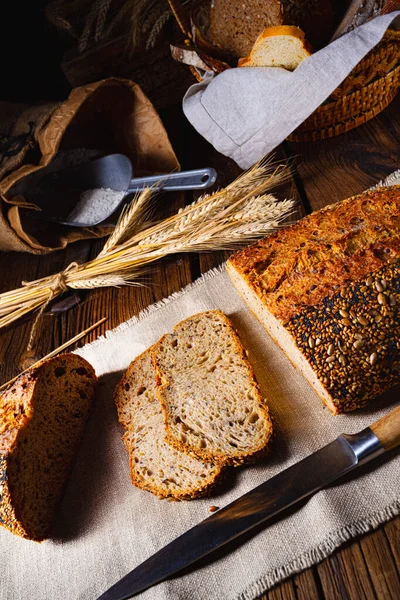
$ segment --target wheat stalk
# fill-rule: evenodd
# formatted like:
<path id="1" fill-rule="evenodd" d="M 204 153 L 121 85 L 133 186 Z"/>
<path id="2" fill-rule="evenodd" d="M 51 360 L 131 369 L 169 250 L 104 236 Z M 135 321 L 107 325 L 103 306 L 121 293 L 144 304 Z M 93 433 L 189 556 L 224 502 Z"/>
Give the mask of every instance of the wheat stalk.
<path id="1" fill-rule="evenodd" d="M 28 371 L 33 369 L 41 364 L 47 360 L 55 356 L 63 351 L 71 345 L 78 341 L 90 332 L 99 326 L 106 321 L 109 317 L 104 317 L 98 321 L 63 344 L 39 360 L 10 380 L 0 386 L 0 392 L 6 388 L 19 378 L 20 376 Z"/>
<path id="2" fill-rule="evenodd" d="M 82 289 L 128 285 L 140 285 L 138 278 L 151 263 L 170 254 L 227 249 L 233 249 L 256 240 L 279 228 L 294 210 L 294 200 L 279 201 L 269 192 L 288 177 L 288 167 L 263 160 L 226 187 L 210 195 L 205 195 L 167 219 L 152 224 L 148 221 L 155 189 L 146 189 L 133 199 L 123 212 L 114 231 L 97 257 L 84 264 L 71 263 L 63 272 L 31 282 L 24 282 L 21 288 L 0 294 L 0 329 L 32 311 L 39 310 L 39 316 L 53 299 L 69 288 Z"/>

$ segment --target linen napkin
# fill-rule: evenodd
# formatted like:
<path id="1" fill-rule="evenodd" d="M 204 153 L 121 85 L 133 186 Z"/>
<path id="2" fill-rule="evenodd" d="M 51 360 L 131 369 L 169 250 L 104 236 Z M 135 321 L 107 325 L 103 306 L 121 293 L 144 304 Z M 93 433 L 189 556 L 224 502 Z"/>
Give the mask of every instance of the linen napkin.
<path id="1" fill-rule="evenodd" d="M 396 11 L 386 15 L 378 17 L 346 34 L 306 59 L 292 72 L 279 68 L 258 67 L 229 69 L 214 77 L 208 75 L 202 82 L 191 86 L 183 99 L 183 111 L 190 122 L 218 151 L 234 160 L 241 168 L 246 169 L 275 148 L 322 104 L 360 61 L 382 38 L 387 28 L 394 22 L 400 11 Z"/>
<path id="2" fill-rule="evenodd" d="M 0 528 L 0 600 L 93 600 L 133 568 L 175 538 L 210 515 L 210 505 L 222 507 L 334 439 L 342 432 L 353 433 L 361 430 L 399 404 L 399 389 L 394 389 L 363 410 L 335 417 L 330 415 L 314 392 L 268 335 L 240 298 L 223 267 L 211 271 L 180 292 L 153 306 L 77 352 L 93 364 L 100 379 L 99 391 L 95 410 L 89 422 L 73 473 L 57 519 L 55 537 L 40 544 L 21 539 Z M 245 346 L 274 420 L 275 440 L 268 455 L 260 462 L 249 467 L 231 468 L 226 482 L 208 498 L 182 502 L 168 502 L 132 486 L 129 474 L 128 456 L 123 445 L 112 396 L 115 386 L 132 359 L 152 344 L 181 320 L 197 312 L 220 308 L 231 317 Z M 281 580 L 322 560 L 344 542 L 375 527 L 400 513 L 400 452 L 393 451 L 358 470 L 353 476 L 317 493 L 303 505 L 280 521 L 263 528 L 228 553 L 213 557 L 210 563 L 157 585 L 138 596 L 144 600 L 253 600 Z M 386 180 L 387 185 L 400 182 L 400 170 Z"/>

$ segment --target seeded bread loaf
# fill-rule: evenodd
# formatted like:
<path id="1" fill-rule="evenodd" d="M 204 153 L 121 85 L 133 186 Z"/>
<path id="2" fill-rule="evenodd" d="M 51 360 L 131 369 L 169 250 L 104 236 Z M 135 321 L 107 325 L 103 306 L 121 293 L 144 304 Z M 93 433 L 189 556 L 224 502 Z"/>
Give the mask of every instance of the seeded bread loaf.
<path id="1" fill-rule="evenodd" d="M 0 395 L 0 524 L 21 537 L 37 541 L 45 539 L 49 533 L 55 510 L 62 497 L 94 398 L 96 383 L 95 373 L 90 364 L 78 355 L 64 354 L 45 362 L 40 366 L 23 375 Z"/>
<path id="2" fill-rule="evenodd" d="M 195 315 L 179 323 L 174 329 L 174 333 L 165 335 L 154 345 L 152 353 L 158 387 L 157 393 L 163 409 L 166 429 L 166 441 L 176 449 L 218 464 L 238 464 L 249 461 L 265 451 L 272 432 L 272 426 L 267 407 L 261 394 L 252 369 L 248 361 L 243 347 L 229 319 L 221 311 L 215 310 Z"/>
<path id="3" fill-rule="evenodd" d="M 133 361 L 116 389 L 114 396 L 118 412 L 119 420 L 126 430 L 123 439 L 129 455 L 131 478 L 133 485 L 149 491 L 161 497 L 172 497 L 184 499 L 205 495 L 221 475 L 221 467 L 196 459 L 169 446 L 164 440 L 165 434 L 162 410 L 156 394 L 156 383 L 150 348 Z"/>
<path id="4" fill-rule="evenodd" d="M 365 193 L 319 210 L 295 224 L 234 255 L 228 262 L 228 272 L 234 284 L 253 312 L 334 414 L 356 409 L 400 381 L 400 185 Z"/>
<path id="5" fill-rule="evenodd" d="M 305 39 L 304 32 L 296 26 L 278 26 L 265 29 L 257 39 L 249 56 L 238 60 L 238 67 L 280 67 L 292 71 L 306 58 L 311 55 L 311 49 Z"/>
<path id="6" fill-rule="evenodd" d="M 332 0 L 212 0 L 210 11 L 210 21 L 208 35 L 210 42 L 224 50 L 229 55 L 233 55 L 237 58 L 248 56 L 257 38 L 265 28 L 283 25 L 293 25 L 301 28 L 314 49 L 318 49 L 328 42 L 334 30 L 336 22 Z"/>

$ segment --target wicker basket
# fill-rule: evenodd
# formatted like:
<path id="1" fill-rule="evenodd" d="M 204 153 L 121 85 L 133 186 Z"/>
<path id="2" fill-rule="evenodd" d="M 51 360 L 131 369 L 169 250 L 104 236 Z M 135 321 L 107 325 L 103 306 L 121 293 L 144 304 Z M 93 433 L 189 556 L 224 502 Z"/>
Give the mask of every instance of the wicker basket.
<path id="1" fill-rule="evenodd" d="M 379 44 L 364 57 L 329 98 L 288 137 L 288 141 L 305 142 L 314 141 L 329 138 L 348 131 L 365 123 L 384 110 L 396 96 L 400 83 L 400 31 L 388 30 Z M 193 47 L 190 25 L 190 16 L 182 3 L 176 0 L 168 0 L 172 11 L 179 27 L 185 36 L 185 43 L 188 48 Z M 228 67 L 203 53 L 201 58 L 217 72 L 221 71 L 218 66 Z M 195 67 L 189 66 L 191 72 L 199 82 L 200 76 Z"/>

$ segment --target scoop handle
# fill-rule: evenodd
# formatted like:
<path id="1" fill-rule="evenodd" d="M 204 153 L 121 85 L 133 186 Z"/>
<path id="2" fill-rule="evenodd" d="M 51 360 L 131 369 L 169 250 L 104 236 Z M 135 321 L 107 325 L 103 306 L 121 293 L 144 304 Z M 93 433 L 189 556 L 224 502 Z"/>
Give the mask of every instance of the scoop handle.
<path id="1" fill-rule="evenodd" d="M 400 444 L 400 406 L 399 406 L 377 421 L 369 426 L 384 448 L 387 450 L 394 448 Z"/>
<path id="2" fill-rule="evenodd" d="M 151 187 L 165 191 L 174 191 L 200 189 L 205 189 L 212 186 L 215 182 L 217 178 L 217 174 L 215 170 L 211 168 L 204 168 L 194 170 L 186 171 L 163 175 L 158 175 L 131 179 L 127 193 L 140 191 L 146 188 Z"/>

